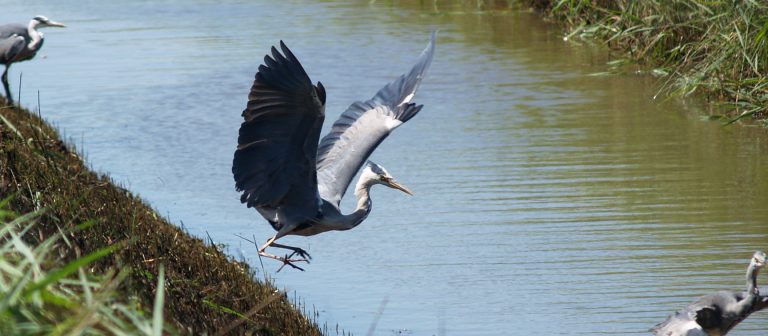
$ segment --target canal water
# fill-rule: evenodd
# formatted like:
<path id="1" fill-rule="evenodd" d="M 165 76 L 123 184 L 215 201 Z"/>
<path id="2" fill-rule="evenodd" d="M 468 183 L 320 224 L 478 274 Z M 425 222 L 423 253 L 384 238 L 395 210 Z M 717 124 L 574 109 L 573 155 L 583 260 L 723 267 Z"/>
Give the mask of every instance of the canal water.
<path id="1" fill-rule="evenodd" d="M 31 1 L 3 3 L 0 22 L 25 22 L 38 13 L 69 24 L 67 29 L 47 28 L 45 46 L 36 59 L 11 68 L 14 91 L 22 74 L 21 102 L 37 108 L 39 92 L 41 114 L 84 151 L 90 164 L 149 201 L 158 211 L 193 234 L 226 245 L 232 256 L 244 259 L 319 314 L 320 323 L 357 334 L 396 335 L 639 335 L 700 295 L 719 290 L 742 290 L 748 259 L 754 250 L 768 248 L 768 136 L 764 129 L 742 126 L 724 127 L 701 116 L 709 112 L 703 102 L 657 98 L 657 78 L 631 72 L 601 77 L 613 55 L 607 49 L 579 40 L 564 41 L 561 29 L 526 11 L 491 9 L 436 1 L 412 2 L 332 0 L 328 1 Z M 327 118 L 329 125 L 352 101 L 370 98 L 379 88 L 410 68 L 434 29 L 439 29 L 435 60 L 415 100 L 425 106 L 421 113 L 389 137 L 371 157 L 414 191 L 414 197 L 386 188 L 373 189 L 373 211 L 366 221 L 354 230 L 309 237 L 286 237 L 283 242 L 306 248 L 315 257 L 304 273 L 291 270 L 275 273 L 279 265 L 270 260 L 259 261 L 255 248 L 235 235 L 265 240 L 274 233 L 255 211 L 240 205 L 230 170 L 242 110 L 255 72 L 269 48 L 283 39 L 293 50 L 314 81 L 322 81 L 328 91 Z M 758 313 L 738 327 L 732 335 L 765 335 L 765 313 Z M 343 204 L 349 212 L 355 202 L 349 198 Z"/>

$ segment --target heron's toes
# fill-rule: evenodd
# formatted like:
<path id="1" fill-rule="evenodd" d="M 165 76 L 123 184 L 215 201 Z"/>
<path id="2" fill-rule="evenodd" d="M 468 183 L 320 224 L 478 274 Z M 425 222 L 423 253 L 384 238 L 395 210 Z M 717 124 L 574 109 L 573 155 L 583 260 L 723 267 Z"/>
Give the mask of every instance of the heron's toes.
<path id="1" fill-rule="evenodd" d="M 311 259 L 308 254 L 302 254 L 301 252 L 295 251 L 290 254 L 291 255 L 287 255 L 282 259 L 292 262 L 305 262 L 309 264 Z M 290 259 L 296 255 L 297 253 L 302 258 L 298 259 Z"/>
<path id="2" fill-rule="evenodd" d="M 296 251 L 295 249 L 293 254 L 290 255 L 293 256 L 294 254 L 298 254 L 301 257 L 305 259 L 309 264 L 309 260 L 313 259 L 312 258 L 310 254 L 305 250 L 300 248 L 296 248 Z"/>
<path id="3" fill-rule="evenodd" d="M 279 260 L 283 262 L 283 266 L 282 264 L 278 269 L 277 272 L 279 272 L 287 265 L 295 269 L 302 270 L 300 271 L 305 271 L 304 269 L 294 264 L 296 262 L 305 262 L 309 263 L 310 262 L 306 259 L 290 259 L 296 252 L 295 252 L 290 255 L 286 255 L 285 257 L 278 259 Z"/>

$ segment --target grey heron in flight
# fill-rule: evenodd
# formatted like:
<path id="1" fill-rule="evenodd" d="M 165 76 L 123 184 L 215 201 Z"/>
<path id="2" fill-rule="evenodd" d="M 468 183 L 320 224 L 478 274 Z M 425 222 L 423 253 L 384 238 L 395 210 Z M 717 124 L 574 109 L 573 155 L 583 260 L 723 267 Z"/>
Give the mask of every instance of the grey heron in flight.
<path id="1" fill-rule="evenodd" d="M 5 65 L 5 69 L 2 75 L 2 82 L 4 87 L 6 99 L 13 105 L 13 99 L 10 90 L 8 80 L 8 71 L 12 63 L 15 63 L 28 60 L 33 58 L 43 45 L 44 39 L 43 33 L 36 30 L 45 27 L 66 27 L 63 23 L 53 21 L 42 15 L 38 15 L 31 20 L 27 25 L 19 24 L 10 24 L 0 25 L 0 64 Z"/>
<path id="2" fill-rule="evenodd" d="M 369 191 L 372 186 L 379 184 L 411 194 L 410 190 L 396 181 L 386 169 L 367 160 L 372 151 L 395 129 L 415 116 L 423 107 L 411 102 L 434 56 L 435 32 L 411 70 L 382 88 L 369 100 L 355 102 L 343 112 L 328 134 L 318 143 L 325 114 L 326 91 L 320 81 L 314 86 L 298 60 L 281 40 L 280 45 L 282 53 L 273 47 L 258 69 L 248 99 L 248 104 L 242 115 L 245 119 L 240 128 L 237 148 L 234 154 L 232 170 L 238 191 L 242 191 L 241 202 L 256 209 L 277 232 L 258 251 L 261 256 L 272 258 L 298 269 L 292 262 L 309 261 L 310 255 L 300 248 L 278 244 L 276 240 L 287 235 L 309 236 L 333 230 L 349 230 L 360 224 L 370 213 L 372 204 Z M 340 202 L 355 175 L 365 163 L 355 188 L 357 207 L 351 214 L 342 214 Z M 282 257 L 264 251 L 270 246 L 294 251 Z M 297 254 L 300 258 L 290 259 Z"/>
<path id="3" fill-rule="evenodd" d="M 768 307 L 768 297 L 760 296 L 757 284 L 757 277 L 760 270 L 766 263 L 766 253 L 757 250 L 752 257 L 746 273 L 747 284 L 746 292 L 739 292 L 723 291 L 707 295 L 702 297 L 685 308 L 669 316 L 667 320 L 657 325 L 650 330 L 657 336 L 720 336 L 725 335 L 733 328 L 751 314 Z"/>

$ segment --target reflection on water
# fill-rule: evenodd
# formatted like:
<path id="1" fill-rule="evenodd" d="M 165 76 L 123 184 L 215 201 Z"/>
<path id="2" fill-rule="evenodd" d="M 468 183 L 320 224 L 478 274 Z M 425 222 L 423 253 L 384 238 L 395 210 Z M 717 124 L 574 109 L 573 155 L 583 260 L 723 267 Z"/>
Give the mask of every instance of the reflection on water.
<path id="1" fill-rule="evenodd" d="M 640 334 L 699 295 L 722 289 L 741 289 L 748 258 L 754 249 L 764 249 L 768 231 L 768 140 L 763 129 L 728 127 L 699 120 L 696 102 L 654 101 L 654 79 L 633 75 L 596 77 L 608 59 L 606 49 L 564 41 L 556 29 L 527 12 L 470 10 L 431 2 L 427 5 L 335 1 L 264 3 L 198 1 L 33 2 L 4 5 L 0 21 L 25 21 L 39 13 L 67 23 L 68 29 L 49 33 L 38 59 L 12 68 L 12 79 L 24 72 L 22 100 L 30 105 L 40 90 L 43 115 L 83 146 L 95 168 L 108 172 L 196 235 L 208 234 L 260 268 L 255 249 L 234 234 L 266 239 L 273 232 L 255 212 L 240 205 L 229 170 L 238 126 L 253 73 L 270 46 L 283 39 L 301 59 L 313 80 L 322 80 L 328 91 L 327 120 L 333 120 L 354 100 L 369 98 L 378 88 L 410 67 L 433 29 L 440 29 L 435 61 L 415 101 L 425 105 L 423 112 L 389 138 L 372 157 L 416 192 L 413 198 L 382 187 L 373 191 L 374 209 L 366 222 L 354 230 L 286 241 L 309 249 L 315 258 L 305 272 L 284 272 L 270 276 L 320 311 L 320 319 L 362 335 L 378 317 L 377 334 L 449 335 L 528 334 L 571 335 Z M 762 335 L 759 313 L 734 330 L 733 335 Z M 265 260 L 265 270 L 271 274 L 278 266 Z"/>

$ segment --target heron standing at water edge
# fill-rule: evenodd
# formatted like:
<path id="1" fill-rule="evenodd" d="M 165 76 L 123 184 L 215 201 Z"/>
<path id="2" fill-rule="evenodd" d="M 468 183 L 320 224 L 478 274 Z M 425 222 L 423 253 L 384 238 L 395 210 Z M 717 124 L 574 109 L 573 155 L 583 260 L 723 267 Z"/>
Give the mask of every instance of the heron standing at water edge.
<path id="1" fill-rule="evenodd" d="M 0 25 L 0 64 L 6 65 L 2 77 L 2 82 L 4 87 L 6 99 L 13 105 L 13 99 L 10 90 L 8 80 L 8 71 L 12 63 L 15 63 L 28 60 L 33 58 L 43 45 L 44 39 L 43 33 L 36 30 L 45 27 L 66 27 L 63 23 L 53 21 L 44 16 L 38 15 L 31 20 L 26 26 L 22 24 L 10 24 Z"/>
<path id="2" fill-rule="evenodd" d="M 746 292 L 741 293 L 725 291 L 707 295 L 672 315 L 665 321 L 655 326 L 651 331 L 657 336 L 720 336 L 725 335 L 733 328 L 751 314 L 768 307 L 768 300 L 764 297 L 760 297 L 757 285 L 757 277 L 760 270 L 766 264 L 766 253 L 757 250 L 752 258 L 746 272 L 747 285 Z"/>
<path id="3" fill-rule="evenodd" d="M 287 235 L 309 236 L 333 230 L 349 230 L 360 224 L 370 213 L 372 204 L 369 192 L 373 185 L 380 184 L 411 194 L 410 190 L 396 181 L 386 169 L 370 161 L 366 163 L 355 188 L 357 207 L 351 214 L 341 214 L 340 202 L 352 179 L 378 145 L 396 128 L 416 115 L 423 107 L 411 102 L 434 55 L 435 32 L 411 71 L 379 90 L 370 100 L 352 104 L 333 125 L 331 131 L 318 143 L 325 114 L 326 91 L 320 82 L 314 85 L 297 59 L 284 43 L 280 42 L 281 53 L 274 46 L 259 67 L 249 95 L 247 107 L 243 112 L 244 121 L 239 130 L 238 146 L 234 154 L 232 170 L 238 191 L 242 191 L 241 202 L 255 208 L 277 232 L 258 251 L 261 256 L 272 258 L 298 269 L 294 262 L 310 260 L 309 254 L 302 249 L 275 243 L 277 239 Z M 291 250 L 292 254 L 281 257 L 265 251 L 269 246 Z"/>

